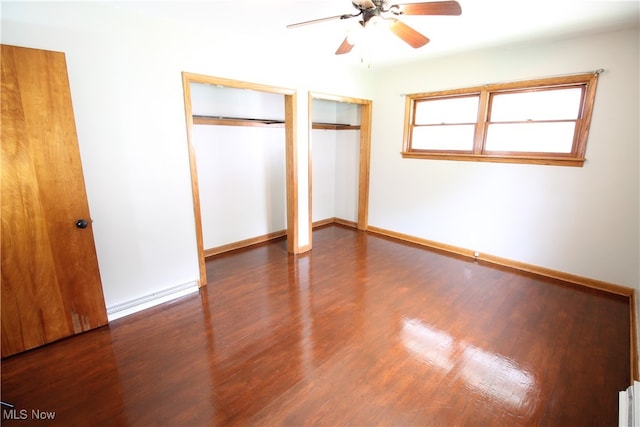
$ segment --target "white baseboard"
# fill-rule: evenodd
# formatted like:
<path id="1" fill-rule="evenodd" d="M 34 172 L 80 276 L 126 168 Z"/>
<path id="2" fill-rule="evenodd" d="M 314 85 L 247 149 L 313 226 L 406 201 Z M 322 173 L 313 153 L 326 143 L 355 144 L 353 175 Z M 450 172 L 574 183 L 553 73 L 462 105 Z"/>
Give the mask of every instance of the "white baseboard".
<path id="1" fill-rule="evenodd" d="M 192 281 L 157 292 L 127 301 L 123 303 L 113 305 L 107 307 L 107 313 L 108 321 L 112 321 L 157 305 L 198 291 L 199 287 L 196 281 Z"/>
<path id="2" fill-rule="evenodd" d="M 619 427 L 636 427 L 639 425 L 640 419 L 638 419 L 638 411 L 640 408 L 640 382 L 634 380 L 634 383 L 625 390 L 619 392 Z"/>

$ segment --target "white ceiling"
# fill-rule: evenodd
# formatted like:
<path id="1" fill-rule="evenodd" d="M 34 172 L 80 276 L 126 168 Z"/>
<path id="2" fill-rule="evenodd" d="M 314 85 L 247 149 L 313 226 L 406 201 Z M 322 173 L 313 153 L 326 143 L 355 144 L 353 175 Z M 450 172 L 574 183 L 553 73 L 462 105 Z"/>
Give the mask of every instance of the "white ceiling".
<path id="1" fill-rule="evenodd" d="M 334 52 L 352 27 L 357 25 L 357 19 L 337 20 L 291 29 L 285 29 L 287 24 L 355 12 L 350 0 L 205 0 L 207 1 L 115 2 L 114 6 L 132 9 L 137 12 L 177 22 L 200 30 L 223 33 L 226 42 L 236 42 L 240 48 L 248 46 L 269 50 L 285 49 L 288 53 L 307 54 L 328 61 L 359 63 L 365 58 L 368 64 L 391 64 L 459 51 L 528 41 L 538 39 L 558 39 L 637 26 L 640 20 L 640 0 L 458 0 L 462 9 L 462 16 L 409 16 L 400 18 L 406 23 L 430 38 L 431 42 L 419 49 L 412 49 L 390 32 L 385 31 L 356 46 L 350 54 L 336 57 Z M 420 0 L 394 1 L 390 0 L 390 4 L 416 2 Z"/>

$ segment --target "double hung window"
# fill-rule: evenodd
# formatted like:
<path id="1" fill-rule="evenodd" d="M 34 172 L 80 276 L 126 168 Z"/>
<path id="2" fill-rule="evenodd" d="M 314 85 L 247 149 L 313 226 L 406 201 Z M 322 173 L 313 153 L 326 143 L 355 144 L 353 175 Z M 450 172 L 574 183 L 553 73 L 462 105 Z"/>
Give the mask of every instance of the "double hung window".
<path id="1" fill-rule="evenodd" d="M 418 158 L 548 164 L 578 166 L 583 165 L 598 73 L 492 85 L 447 91 L 407 95 L 406 99 L 405 130 L 403 157 Z"/>

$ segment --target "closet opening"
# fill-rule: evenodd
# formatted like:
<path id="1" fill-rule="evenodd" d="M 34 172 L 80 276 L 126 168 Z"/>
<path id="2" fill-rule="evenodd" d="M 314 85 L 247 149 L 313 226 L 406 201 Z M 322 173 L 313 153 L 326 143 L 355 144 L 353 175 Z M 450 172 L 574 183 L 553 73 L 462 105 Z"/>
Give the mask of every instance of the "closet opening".
<path id="1" fill-rule="evenodd" d="M 194 211 L 200 279 L 199 287 L 207 284 L 205 261 L 206 257 L 258 243 L 283 236 L 287 237 L 287 252 L 299 253 L 297 222 L 297 170 L 295 130 L 296 90 L 183 72 L 183 85 Z"/>
<path id="2" fill-rule="evenodd" d="M 368 206 L 372 101 L 369 100 L 318 93 L 309 93 L 310 138 L 310 175 L 311 227 L 317 227 L 333 222 L 363 230 L 367 230 L 368 216 Z"/>

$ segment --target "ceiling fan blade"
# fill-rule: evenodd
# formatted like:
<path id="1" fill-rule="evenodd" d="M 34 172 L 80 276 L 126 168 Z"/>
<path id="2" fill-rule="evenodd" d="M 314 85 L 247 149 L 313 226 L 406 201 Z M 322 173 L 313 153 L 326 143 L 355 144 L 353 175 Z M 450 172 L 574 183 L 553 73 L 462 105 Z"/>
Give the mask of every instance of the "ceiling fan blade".
<path id="1" fill-rule="evenodd" d="M 335 53 L 336 55 L 340 55 L 345 54 L 350 52 L 354 46 L 350 43 L 349 42 L 347 37 L 346 36 L 342 43 L 338 48 Z"/>
<path id="2" fill-rule="evenodd" d="M 372 0 L 352 0 L 352 4 L 353 3 L 363 9 L 372 9 L 376 7 L 376 6 Z"/>
<path id="3" fill-rule="evenodd" d="M 396 35 L 414 48 L 418 48 L 423 46 L 429 42 L 429 39 L 411 27 L 407 25 L 400 20 L 394 19 L 390 24 L 388 28 Z"/>
<path id="4" fill-rule="evenodd" d="M 400 10 L 402 14 L 409 15 L 461 15 L 461 7 L 457 1 L 437 1 L 435 2 L 428 2 L 414 3 L 400 4 L 396 5 Z"/>
<path id="5" fill-rule="evenodd" d="M 342 14 L 344 15 L 339 15 L 328 17 L 317 19 L 301 22 L 287 25 L 286 28 L 295 28 L 307 25 L 338 19 L 346 19 L 352 17 L 352 15 L 346 15 Z"/>

